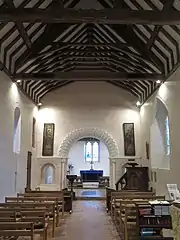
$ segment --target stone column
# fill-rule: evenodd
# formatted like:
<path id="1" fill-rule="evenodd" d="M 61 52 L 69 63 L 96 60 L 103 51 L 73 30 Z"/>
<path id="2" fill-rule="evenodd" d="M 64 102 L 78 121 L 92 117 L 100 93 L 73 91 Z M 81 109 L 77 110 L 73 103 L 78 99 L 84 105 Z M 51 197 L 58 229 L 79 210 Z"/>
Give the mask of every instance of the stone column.
<path id="1" fill-rule="evenodd" d="M 110 163 L 110 186 L 111 188 L 115 188 L 116 178 L 116 159 L 110 158 L 109 157 Z"/>
<path id="2" fill-rule="evenodd" d="M 61 189 L 65 188 L 67 185 L 66 177 L 67 167 L 67 160 L 69 159 L 65 158 L 61 158 Z"/>

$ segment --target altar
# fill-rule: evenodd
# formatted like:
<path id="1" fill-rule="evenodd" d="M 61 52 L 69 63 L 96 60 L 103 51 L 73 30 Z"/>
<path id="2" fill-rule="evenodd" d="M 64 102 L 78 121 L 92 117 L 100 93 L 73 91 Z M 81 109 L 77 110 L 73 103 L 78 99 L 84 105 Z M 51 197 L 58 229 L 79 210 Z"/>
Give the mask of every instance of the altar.
<path id="1" fill-rule="evenodd" d="M 99 178 L 103 176 L 103 170 L 81 170 L 80 173 L 81 178 L 83 182 L 99 182 Z"/>

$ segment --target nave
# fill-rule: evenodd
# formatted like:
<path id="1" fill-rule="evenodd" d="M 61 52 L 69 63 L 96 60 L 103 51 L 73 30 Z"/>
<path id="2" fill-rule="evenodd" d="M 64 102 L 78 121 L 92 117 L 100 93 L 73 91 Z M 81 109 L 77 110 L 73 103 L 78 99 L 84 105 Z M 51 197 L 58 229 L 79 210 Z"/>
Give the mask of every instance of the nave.
<path id="1" fill-rule="evenodd" d="M 99 239 L 108 240 L 115 240 L 120 239 L 118 236 L 117 232 L 112 222 L 110 215 L 106 213 L 105 201 L 75 201 L 73 207 L 73 212 L 72 214 L 68 216 L 66 214 L 64 221 L 61 225 L 60 229 L 58 230 L 56 234 L 55 240 L 74 240 L 78 239 L 85 240 Z"/>

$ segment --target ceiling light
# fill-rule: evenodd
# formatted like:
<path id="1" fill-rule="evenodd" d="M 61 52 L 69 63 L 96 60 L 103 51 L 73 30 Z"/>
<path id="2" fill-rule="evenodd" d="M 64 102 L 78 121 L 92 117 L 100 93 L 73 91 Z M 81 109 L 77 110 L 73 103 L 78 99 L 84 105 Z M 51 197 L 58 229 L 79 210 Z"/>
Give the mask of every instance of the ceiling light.
<path id="1" fill-rule="evenodd" d="M 21 83 L 21 80 L 19 79 L 15 82 L 17 83 Z"/>
<path id="2" fill-rule="evenodd" d="M 136 104 L 136 106 L 140 106 L 141 105 L 140 101 L 137 101 Z"/>
<path id="3" fill-rule="evenodd" d="M 40 102 L 36 105 L 41 106 L 42 106 L 42 102 L 41 104 Z"/>
<path id="4" fill-rule="evenodd" d="M 159 84 L 161 83 L 161 80 L 156 80 L 156 83 Z"/>

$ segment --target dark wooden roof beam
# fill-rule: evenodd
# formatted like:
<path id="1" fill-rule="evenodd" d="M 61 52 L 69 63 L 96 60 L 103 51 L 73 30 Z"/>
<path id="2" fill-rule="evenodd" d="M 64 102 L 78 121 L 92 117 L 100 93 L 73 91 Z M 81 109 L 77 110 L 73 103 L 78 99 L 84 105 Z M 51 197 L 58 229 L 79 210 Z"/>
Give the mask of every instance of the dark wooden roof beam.
<path id="1" fill-rule="evenodd" d="M 149 52 L 145 43 L 140 39 L 138 37 L 134 31 L 135 30 L 131 27 L 133 26 L 121 25 L 115 25 L 111 26 L 114 31 L 116 31 L 116 33 L 123 37 L 124 40 L 129 44 L 138 52 L 140 52 L 143 57 L 143 60 L 147 60 L 148 58 L 148 62 L 152 62 L 150 63 L 155 66 L 161 73 L 164 73 L 164 67 L 162 63 L 157 57 L 156 55 L 151 52 Z M 137 25 L 134 25 L 134 29 L 136 26 Z"/>
<path id="2" fill-rule="evenodd" d="M 16 26 L 21 36 L 25 43 L 28 48 L 31 48 L 32 43 L 23 25 L 24 24 L 20 22 L 16 22 Z M 13 0 L 4 0 L 4 2 L 8 8 L 9 9 L 15 10 L 16 8 L 13 2 Z"/>
<path id="3" fill-rule="evenodd" d="M 67 73 L 62 72 L 52 73 L 47 74 L 49 73 L 40 72 L 36 74 L 18 74 L 14 75 L 15 80 L 16 79 L 27 80 L 40 80 L 44 81 L 51 80 L 60 80 L 58 81 L 65 80 L 79 81 L 90 80 L 102 81 L 109 80 L 124 80 L 133 81 L 140 80 L 144 81 L 151 80 L 155 81 L 158 79 L 164 80 L 164 76 L 163 75 L 143 73 L 132 73 L 128 74 L 123 72 L 111 73 L 106 72 L 102 73 L 92 72 L 93 71 L 85 73 L 81 72 L 75 72 L 72 74 L 71 72 Z"/>
<path id="4" fill-rule="evenodd" d="M 162 27 L 163 26 L 158 25 L 156 26 L 155 27 L 152 33 L 150 38 L 149 39 L 147 43 L 147 48 L 150 49 L 151 49 L 152 45 L 154 42 L 160 31 Z M 174 0 L 165 0 L 164 6 L 163 7 L 163 11 L 168 13 L 172 8 Z"/>
<path id="5" fill-rule="evenodd" d="M 89 23 L 112 24 L 129 24 L 127 25 L 138 24 L 170 25 L 180 24 L 180 15 L 178 11 L 172 9 L 168 11 L 146 10 L 126 10 L 118 9 L 112 8 L 114 9 L 93 10 L 89 10 L 59 9 L 57 10 L 53 9 L 49 9 L 45 10 L 36 8 L 38 9 L 27 8 L 21 9 L 15 8 L 17 9 L 0 9 L 0 22 L 31 22 L 54 23 Z"/>
<path id="6" fill-rule="evenodd" d="M 127 48 L 127 44 L 121 43 L 116 44 L 118 45 L 114 44 L 116 45 L 109 45 L 108 47 L 108 44 L 93 44 L 85 43 L 87 44 L 79 43 L 68 43 L 59 42 L 55 43 L 51 43 L 51 48 L 41 53 L 38 53 L 35 57 L 35 58 L 43 56 L 47 54 L 54 53 L 54 52 L 64 50 L 66 48 L 68 48 L 68 51 L 70 51 L 70 46 L 73 52 L 73 48 L 78 47 L 83 47 L 85 46 L 87 48 L 93 47 L 91 48 L 100 47 L 107 47 L 105 48 L 109 47 L 110 48 L 111 46 L 116 47 L 120 49 L 125 49 Z M 101 49 L 97 50 L 100 51 L 100 50 Z M 28 58 L 31 59 L 33 58 Z M 128 49 L 127 50 L 128 52 Z"/>
<path id="7" fill-rule="evenodd" d="M 24 64 L 29 60 L 27 59 L 32 58 L 34 57 L 42 50 L 48 45 L 52 43 L 53 39 L 54 40 L 61 34 L 69 27 L 69 24 L 57 24 L 59 25 L 54 24 L 56 25 L 47 26 L 43 34 L 38 38 L 36 40 L 32 45 L 31 49 L 27 49 L 16 62 L 15 65 L 15 69 L 16 71 L 21 68 L 23 64 Z"/>

